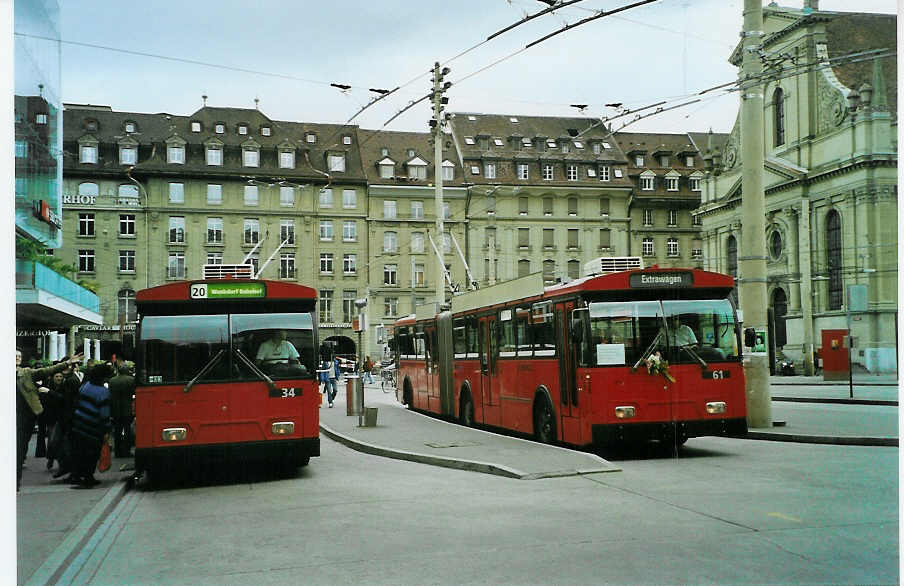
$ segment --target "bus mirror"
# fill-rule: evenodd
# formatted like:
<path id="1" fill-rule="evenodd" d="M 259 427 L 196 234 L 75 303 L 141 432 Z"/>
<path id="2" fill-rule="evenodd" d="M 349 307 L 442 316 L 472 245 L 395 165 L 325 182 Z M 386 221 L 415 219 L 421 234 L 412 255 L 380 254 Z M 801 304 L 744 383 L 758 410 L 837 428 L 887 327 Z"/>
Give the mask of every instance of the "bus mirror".
<path id="1" fill-rule="evenodd" d="M 751 348 L 756 345 L 756 330 L 753 328 L 745 328 L 744 333 L 744 345 Z"/>

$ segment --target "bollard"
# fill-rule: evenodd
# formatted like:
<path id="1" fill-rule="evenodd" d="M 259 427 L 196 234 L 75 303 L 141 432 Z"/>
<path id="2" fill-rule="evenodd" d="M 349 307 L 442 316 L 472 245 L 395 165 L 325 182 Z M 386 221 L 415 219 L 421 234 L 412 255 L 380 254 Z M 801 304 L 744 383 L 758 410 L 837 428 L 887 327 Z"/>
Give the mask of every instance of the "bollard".
<path id="1" fill-rule="evenodd" d="M 364 407 L 364 427 L 376 427 L 377 421 L 378 408 L 372 407 Z"/>
<path id="2" fill-rule="evenodd" d="M 346 380 L 346 394 L 347 416 L 360 415 L 361 413 L 359 407 L 361 400 L 358 396 L 359 390 L 359 386 L 357 385 L 358 377 L 357 375 L 347 375 Z"/>

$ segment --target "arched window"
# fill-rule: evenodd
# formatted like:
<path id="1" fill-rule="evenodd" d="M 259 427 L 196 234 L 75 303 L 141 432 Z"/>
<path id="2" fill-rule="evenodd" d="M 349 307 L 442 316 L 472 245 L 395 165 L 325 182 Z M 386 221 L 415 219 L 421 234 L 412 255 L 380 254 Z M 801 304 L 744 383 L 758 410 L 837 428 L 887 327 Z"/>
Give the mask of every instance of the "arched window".
<path id="1" fill-rule="evenodd" d="M 784 102 L 784 94 L 782 88 L 777 88 L 773 95 L 774 120 L 775 136 L 774 146 L 779 146 L 785 144 L 785 125 Z"/>
<path id="2" fill-rule="evenodd" d="M 730 235 L 727 241 L 726 250 L 727 264 L 726 269 L 728 274 L 736 278 L 738 277 L 738 264 L 737 241 L 734 235 Z M 732 290 L 731 296 L 736 306 L 738 303 L 737 288 Z"/>
<path id="3" fill-rule="evenodd" d="M 840 214 L 835 210 L 831 210 L 826 217 L 826 240 L 828 280 L 828 300 L 827 309 L 832 310 L 841 309 L 843 297 L 842 268 L 842 242 Z"/>
<path id="4" fill-rule="evenodd" d="M 86 182 L 84 183 L 80 183 L 78 187 L 78 196 L 99 196 L 99 191 L 97 183 Z"/>
<path id="5" fill-rule="evenodd" d="M 775 328 L 773 334 L 776 347 L 780 348 L 787 344 L 787 334 L 785 318 L 787 311 L 787 295 L 783 288 L 779 287 L 774 290 L 772 297 L 772 303 L 774 326 Z"/>
<path id="6" fill-rule="evenodd" d="M 543 277 L 545 284 L 550 284 L 554 283 L 555 279 L 555 261 L 550 259 L 545 259 L 542 264 L 543 273 Z"/>
<path id="7" fill-rule="evenodd" d="M 770 250 L 773 260 L 779 260 L 781 256 L 783 249 L 783 243 L 781 234 L 778 230 L 774 230 L 770 238 Z"/>
<path id="8" fill-rule="evenodd" d="M 118 294 L 118 321 L 123 324 L 137 321 L 136 295 L 134 291 L 130 289 L 121 289 Z"/>

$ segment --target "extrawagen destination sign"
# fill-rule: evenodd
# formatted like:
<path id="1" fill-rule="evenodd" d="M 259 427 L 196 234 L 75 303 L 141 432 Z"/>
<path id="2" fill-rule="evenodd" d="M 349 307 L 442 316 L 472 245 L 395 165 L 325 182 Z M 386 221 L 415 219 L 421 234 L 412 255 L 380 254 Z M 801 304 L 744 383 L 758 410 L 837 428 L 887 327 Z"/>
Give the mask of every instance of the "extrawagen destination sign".
<path id="1" fill-rule="evenodd" d="M 693 286 L 693 275 L 689 272 L 664 272 L 660 273 L 648 272 L 631 274 L 629 278 L 629 286 L 632 288 L 684 288 Z"/>

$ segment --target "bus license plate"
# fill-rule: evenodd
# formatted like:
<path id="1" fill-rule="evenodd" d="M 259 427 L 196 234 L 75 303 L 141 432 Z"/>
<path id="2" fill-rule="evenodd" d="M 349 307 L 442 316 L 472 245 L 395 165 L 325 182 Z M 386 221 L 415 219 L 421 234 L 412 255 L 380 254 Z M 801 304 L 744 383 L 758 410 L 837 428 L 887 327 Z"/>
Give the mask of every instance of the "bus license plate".
<path id="1" fill-rule="evenodd" d="M 704 371 L 703 376 L 704 379 L 712 379 L 716 380 L 721 379 L 730 378 L 730 371 L 722 370 L 714 370 L 710 371 Z"/>
<path id="2" fill-rule="evenodd" d="M 279 387 L 269 390 L 269 397 L 282 398 L 290 398 L 301 397 L 302 393 L 302 389 L 289 387 L 290 388 L 277 388 Z"/>

